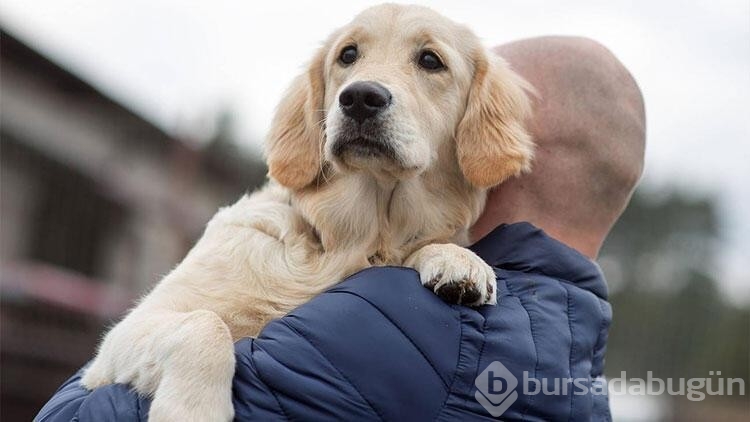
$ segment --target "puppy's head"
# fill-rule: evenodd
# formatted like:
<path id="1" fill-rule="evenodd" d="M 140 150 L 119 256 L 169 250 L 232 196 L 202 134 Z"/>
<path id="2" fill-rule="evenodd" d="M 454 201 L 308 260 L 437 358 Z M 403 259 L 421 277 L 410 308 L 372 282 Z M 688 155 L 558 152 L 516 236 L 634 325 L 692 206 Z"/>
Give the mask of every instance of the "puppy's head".
<path id="1" fill-rule="evenodd" d="M 483 188 L 492 186 L 527 169 L 532 156 L 532 141 L 522 125 L 530 109 L 525 91 L 526 83 L 508 68 L 505 62 L 487 52 L 469 30 L 424 7 L 389 5 L 368 8 L 345 27 L 335 32 L 317 53 L 305 73 L 297 78 L 278 108 L 266 143 L 270 176 L 291 189 L 303 188 L 314 181 L 327 162 L 338 172 L 370 172 L 376 175 L 401 179 L 413 177 L 444 161 L 442 155 L 449 154 L 470 184 Z"/>

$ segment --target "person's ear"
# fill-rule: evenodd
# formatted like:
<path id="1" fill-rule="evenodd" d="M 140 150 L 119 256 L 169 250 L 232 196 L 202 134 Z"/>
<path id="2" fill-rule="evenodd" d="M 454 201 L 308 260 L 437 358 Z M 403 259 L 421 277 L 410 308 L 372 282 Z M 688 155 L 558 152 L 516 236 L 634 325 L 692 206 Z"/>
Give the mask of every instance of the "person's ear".
<path id="1" fill-rule="evenodd" d="M 266 141 L 266 153 L 270 177 L 289 189 L 300 189 L 310 184 L 321 170 L 321 159 L 324 140 L 324 103 L 325 85 L 323 72 L 325 51 L 322 47 L 310 63 L 307 70 L 295 79 L 277 108 Z"/>
<path id="2" fill-rule="evenodd" d="M 456 146 L 458 163 L 464 176 L 472 185 L 482 188 L 487 188 L 497 185 L 508 178 L 529 170 L 533 156 L 533 142 L 525 127 L 525 119 L 530 115 L 531 107 L 526 91 L 533 92 L 533 88 L 510 68 L 504 60 L 481 48 L 476 54 L 474 61 L 475 69 L 464 116 L 456 130 Z"/>

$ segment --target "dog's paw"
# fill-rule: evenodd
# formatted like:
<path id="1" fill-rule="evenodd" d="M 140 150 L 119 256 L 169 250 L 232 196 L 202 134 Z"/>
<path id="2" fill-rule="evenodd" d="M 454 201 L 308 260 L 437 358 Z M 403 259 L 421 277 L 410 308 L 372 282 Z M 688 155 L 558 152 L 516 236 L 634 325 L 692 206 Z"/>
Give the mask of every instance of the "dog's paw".
<path id="1" fill-rule="evenodd" d="M 409 257 L 405 264 L 419 271 L 421 281 L 424 286 L 430 289 L 447 302 L 472 306 L 478 306 L 496 303 L 496 278 L 493 269 L 474 253 L 468 249 L 452 244 L 432 244 L 421 248 Z"/>

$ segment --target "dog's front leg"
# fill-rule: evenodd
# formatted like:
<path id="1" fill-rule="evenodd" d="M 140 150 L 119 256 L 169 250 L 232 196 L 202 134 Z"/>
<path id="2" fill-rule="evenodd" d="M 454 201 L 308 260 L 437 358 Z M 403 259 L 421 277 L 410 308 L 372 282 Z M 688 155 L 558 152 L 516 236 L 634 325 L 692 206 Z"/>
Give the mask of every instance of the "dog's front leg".
<path id="1" fill-rule="evenodd" d="M 82 378 L 82 385 L 90 389 L 115 382 L 130 384 L 141 394 L 154 395 L 149 415 L 149 421 L 230 421 L 234 413 L 231 394 L 232 381 L 235 365 L 233 342 L 228 327 L 214 312 L 203 310 L 188 312 L 136 309 L 108 333 L 95 359 Z"/>
<path id="2" fill-rule="evenodd" d="M 420 278 L 423 285 L 432 290 L 439 296 L 448 302 L 476 306 L 496 303 L 496 278 L 493 269 L 473 252 L 465 248 L 452 244 L 429 244 L 419 249 L 410 255 L 405 262 L 406 266 L 416 269 L 420 274 Z"/>

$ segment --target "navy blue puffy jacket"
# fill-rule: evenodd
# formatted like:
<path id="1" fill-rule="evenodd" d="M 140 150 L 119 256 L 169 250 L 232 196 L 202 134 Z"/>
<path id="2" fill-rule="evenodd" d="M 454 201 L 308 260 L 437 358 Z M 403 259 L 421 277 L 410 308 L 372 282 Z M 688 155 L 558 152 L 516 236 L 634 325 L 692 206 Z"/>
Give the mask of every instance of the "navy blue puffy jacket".
<path id="1" fill-rule="evenodd" d="M 498 284 L 498 305 L 473 309 L 444 303 L 420 284 L 417 272 L 403 268 L 371 268 L 356 274 L 286 316 L 269 324 L 257 338 L 240 340 L 236 345 L 237 365 L 234 386 L 236 417 L 240 420 L 358 420 L 411 421 L 492 419 L 491 413 L 479 403 L 496 404 L 503 420 L 610 420 L 606 389 L 602 376 L 605 347 L 611 316 L 604 279 L 596 264 L 527 223 L 501 226 L 471 248 L 496 269 Z M 78 385 L 80 371 L 60 388 L 36 418 L 42 421 L 146 421 L 149 402 L 123 385 L 111 385 L 88 393 Z M 483 393 L 478 393 L 475 380 L 494 362 L 500 362 L 518 381 L 517 394 L 503 395 L 502 373 L 496 369 Z"/>

